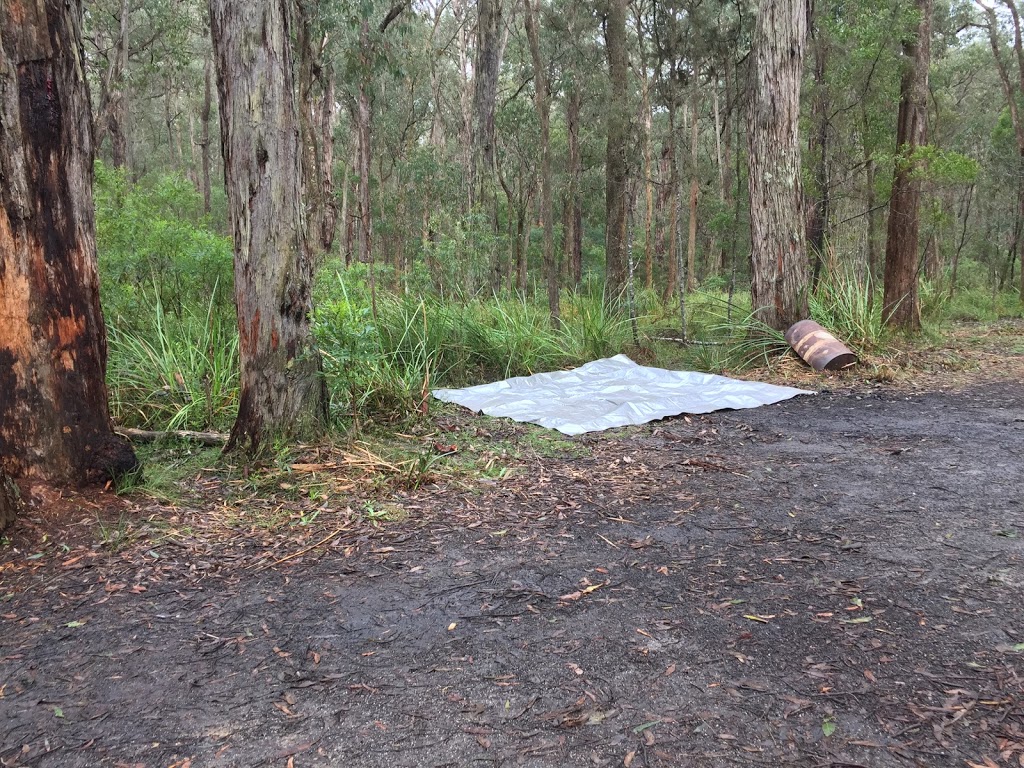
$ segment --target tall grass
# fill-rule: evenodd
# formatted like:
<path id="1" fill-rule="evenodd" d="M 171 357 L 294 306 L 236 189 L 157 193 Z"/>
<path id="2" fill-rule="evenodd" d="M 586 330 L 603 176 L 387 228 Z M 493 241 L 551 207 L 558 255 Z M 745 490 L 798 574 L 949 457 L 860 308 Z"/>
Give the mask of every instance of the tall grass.
<path id="1" fill-rule="evenodd" d="M 325 372 L 337 415 L 358 420 L 374 413 L 408 413 L 425 410 L 429 389 L 440 386 L 462 386 L 565 367 L 618 353 L 629 344 L 629 319 L 598 297 L 567 294 L 563 300 L 563 325 L 553 330 L 546 308 L 522 296 L 484 299 L 474 296 L 455 302 L 431 298 L 388 295 L 380 296 L 375 320 L 359 291 L 351 291 L 340 277 L 333 288 L 321 294 L 321 305 L 317 312 L 316 333 L 325 361 Z"/>
<path id="2" fill-rule="evenodd" d="M 811 317 L 817 322 L 854 349 L 862 352 L 876 347 L 883 343 L 885 335 L 880 298 L 872 295 L 874 288 L 869 278 L 859 277 L 851 267 L 834 266 L 824 272 L 809 299 Z"/>
<path id="3" fill-rule="evenodd" d="M 125 327 L 114 318 L 109 325 L 108 387 L 112 414 L 116 421 L 127 426 L 168 429 L 223 430 L 230 427 L 237 409 L 238 387 L 238 337 L 233 319 L 215 310 L 217 298 L 211 297 L 204 313 L 198 314 L 187 308 L 181 319 L 168 318 L 159 299 L 155 299 L 152 326 L 148 331 Z"/>

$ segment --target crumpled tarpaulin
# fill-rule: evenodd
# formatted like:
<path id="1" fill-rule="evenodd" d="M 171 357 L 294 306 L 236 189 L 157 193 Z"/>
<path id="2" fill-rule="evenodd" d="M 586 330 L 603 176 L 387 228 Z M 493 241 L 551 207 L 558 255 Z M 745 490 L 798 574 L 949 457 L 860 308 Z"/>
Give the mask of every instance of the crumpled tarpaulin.
<path id="1" fill-rule="evenodd" d="M 756 382 L 738 380 L 716 375 L 639 366 L 623 354 L 610 358 L 594 361 L 572 370 L 543 373 L 460 389 L 437 389 L 431 393 L 439 400 L 458 404 L 477 412 L 539 425 L 572 435 L 629 425 L 636 425 L 682 413 L 701 414 L 723 409 L 746 409 L 779 402 L 811 391 Z"/>

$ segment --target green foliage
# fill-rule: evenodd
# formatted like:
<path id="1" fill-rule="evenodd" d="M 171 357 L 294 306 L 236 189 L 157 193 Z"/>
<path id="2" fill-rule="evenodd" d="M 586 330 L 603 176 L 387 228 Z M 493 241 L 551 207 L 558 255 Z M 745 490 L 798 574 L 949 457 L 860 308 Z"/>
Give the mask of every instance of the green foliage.
<path id="1" fill-rule="evenodd" d="M 559 345 L 567 358 L 581 362 L 608 357 L 621 352 L 630 342 L 630 324 L 628 316 L 620 303 L 606 301 L 603 296 L 579 295 L 567 298 L 562 305 L 563 326 L 559 336 Z"/>
<path id="2" fill-rule="evenodd" d="M 155 313 L 151 330 L 140 330 L 111 323 L 109 330 L 108 383 L 112 415 L 119 424 L 149 428 L 207 430 L 225 430 L 230 427 L 237 409 L 238 385 L 238 336 L 234 323 L 216 310 L 218 291 L 215 287 L 204 314 L 197 313 L 191 306 L 185 307 L 180 318 L 167 317 L 159 297 L 149 299 Z"/>
<path id="3" fill-rule="evenodd" d="M 851 267 L 834 266 L 825 270 L 809 300 L 811 315 L 813 319 L 855 350 L 861 351 L 877 347 L 884 339 L 884 329 L 880 310 L 881 300 L 872 296 L 873 287 L 869 279 L 858 276 Z"/>
<path id="4" fill-rule="evenodd" d="M 908 161 L 917 164 L 917 175 L 921 178 L 942 185 L 967 184 L 976 180 L 980 170 L 979 161 L 952 150 L 946 150 L 933 145 L 918 146 Z"/>
<path id="5" fill-rule="evenodd" d="M 164 310 L 180 319 L 195 302 L 196 297 L 219 296 L 216 313 L 227 314 L 232 311 L 232 244 L 230 239 L 213 231 L 202 213 L 202 199 L 188 180 L 175 173 L 159 174 L 136 183 L 131 182 L 123 171 L 109 168 L 97 161 L 95 187 L 97 247 L 101 277 L 101 296 L 107 316 L 120 324 L 129 323 L 138 328 L 151 326 L 153 296 Z"/>
<path id="6" fill-rule="evenodd" d="M 325 373 L 337 417 L 350 419 L 357 424 L 364 419 L 402 417 L 427 410 L 429 389 L 441 386 L 460 386 L 575 365 L 621 352 L 630 342 L 629 318 L 598 295 L 564 295 L 562 303 L 563 326 L 552 330 L 546 307 L 520 296 L 508 298 L 465 298 L 447 302 L 435 296 L 419 297 L 386 294 L 379 297 L 376 319 L 372 315 L 363 285 L 337 273 L 320 282 L 315 330 L 324 358 Z"/>

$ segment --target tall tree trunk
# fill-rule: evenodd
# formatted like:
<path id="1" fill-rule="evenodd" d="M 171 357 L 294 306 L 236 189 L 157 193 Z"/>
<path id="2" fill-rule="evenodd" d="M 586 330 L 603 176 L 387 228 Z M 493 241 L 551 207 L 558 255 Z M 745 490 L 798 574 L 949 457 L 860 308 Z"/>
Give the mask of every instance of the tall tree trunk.
<path id="1" fill-rule="evenodd" d="M 873 301 L 874 287 L 879 276 L 878 215 L 876 200 L 876 167 L 874 157 L 867 140 L 867 119 L 865 115 L 863 145 L 866 189 L 867 221 L 867 276 L 872 287 L 869 293 L 869 302 Z"/>
<path id="2" fill-rule="evenodd" d="M 728 206 L 725 179 L 726 171 L 725 164 L 729 161 L 723 156 L 722 123 L 719 105 L 718 84 L 718 78 L 716 74 L 715 81 L 715 86 L 712 90 L 712 104 L 714 121 L 715 143 L 715 157 L 717 170 L 719 201 L 724 211 Z M 726 270 L 726 252 L 723 240 L 723 246 L 720 252 L 717 271 L 724 274 Z M 716 268 L 710 263 L 716 256 L 717 245 L 716 238 L 713 238 L 708 257 L 710 271 Z"/>
<path id="3" fill-rule="evenodd" d="M 473 112 L 474 116 L 473 139 L 473 171 L 474 202 L 480 203 L 491 200 L 495 193 L 495 110 L 498 80 L 501 64 L 502 0 L 477 0 L 476 48 L 473 71 Z"/>
<path id="4" fill-rule="evenodd" d="M 559 273 L 554 250 L 551 153 L 550 140 L 550 110 L 551 96 L 541 57 L 538 24 L 538 12 L 529 0 L 524 0 L 525 27 L 529 41 L 535 86 L 535 102 L 541 129 L 541 213 L 543 229 L 543 259 L 552 328 L 560 328 Z"/>
<path id="5" fill-rule="evenodd" d="M 815 88 L 811 111 L 812 129 L 808 139 L 808 147 L 813 170 L 813 187 L 808 194 L 807 217 L 807 238 L 811 256 L 814 260 L 813 283 L 817 283 L 825 256 L 827 222 L 829 214 L 830 202 L 828 168 L 829 103 L 828 98 L 828 86 L 825 80 L 827 61 L 827 42 L 824 38 L 825 32 L 816 28 L 813 35 L 814 69 L 813 73 Z"/>
<path id="6" fill-rule="evenodd" d="M 749 178 L 752 244 L 752 305 L 757 318 L 775 329 L 783 329 L 808 315 L 807 269 L 801 184 L 801 161 L 799 141 L 799 102 L 804 46 L 807 29 L 807 7 L 804 0 L 761 0 L 754 40 L 753 89 L 748 105 Z"/>
<path id="7" fill-rule="evenodd" d="M 1002 24 L 997 17 L 995 9 L 981 3 L 988 20 L 988 30 L 993 56 L 1003 89 L 1018 149 L 1019 159 L 1017 178 L 1017 205 L 1013 233 L 1013 255 L 1015 259 L 1020 248 L 1020 234 L 1024 229 L 1024 119 L 1020 112 L 1019 101 L 1024 91 L 1024 37 L 1019 9 L 1015 0 L 1001 0 L 1002 5 L 1009 11 L 1012 24 L 1013 36 L 1014 61 L 1016 68 L 1016 78 L 1010 78 L 1010 69 L 1003 57 L 1003 47 L 998 34 Z M 1024 269 L 1021 269 L 1020 301 L 1024 304 Z"/>
<path id="8" fill-rule="evenodd" d="M 653 223 L 654 215 L 654 173 L 652 151 L 652 143 L 653 121 L 650 94 L 650 82 L 647 72 L 646 34 L 643 26 L 641 9 L 638 5 L 635 9 L 635 24 L 638 40 L 638 71 L 640 83 L 640 108 L 639 123 L 642 127 L 642 144 L 645 206 L 644 215 L 644 285 L 647 290 L 651 290 L 653 286 L 654 258 Z"/>
<path id="9" fill-rule="evenodd" d="M 574 288 L 578 289 L 582 281 L 582 196 L 581 192 L 582 162 L 579 134 L 582 99 L 578 86 L 574 81 L 569 89 L 567 100 L 568 162 L 567 174 L 568 178 L 566 201 L 564 245 L 565 257 L 568 266 L 570 279 Z"/>
<path id="10" fill-rule="evenodd" d="M 886 244 L 883 304 L 883 317 L 888 325 L 914 331 L 921 327 L 917 287 L 918 270 L 921 181 L 915 175 L 918 164 L 913 158 L 918 147 L 924 140 L 927 119 L 928 79 L 930 51 L 932 0 L 915 0 L 920 18 L 915 38 L 903 41 L 905 69 L 902 77 L 897 129 L 898 156 L 890 201 Z"/>
<path id="11" fill-rule="evenodd" d="M 307 244 L 301 197 L 301 162 L 290 44 L 290 0 L 210 0 L 211 25 L 218 75 L 222 145 L 229 210 L 235 249 L 235 294 L 238 319 L 241 387 L 239 409 L 226 450 L 258 451 L 268 438 L 305 436 L 319 433 L 326 421 L 326 394 L 310 326 L 313 261 Z"/>
<path id="12" fill-rule="evenodd" d="M 99 150 L 105 138 L 109 135 L 111 142 L 111 162 L 114 167 L 123 168 L 127 163 L 127 141 L 125 133 L 126 116 L 125 111 L 124 80 L 127 69 L 129 42 L 129 8 L 127 0 L 121 0 L 118 13 L 119 33 L 108 56 L 108 68 L 103 77 L 99 78 L 99 104 L 94 123 L 94 146 Z M 96 40 L 96 46 L 100 48 L 100 43 Z"/>
<path id="13" fill-rule="evenodd" d="M 130 445 L 111 430 L 106 383 L 106 335 L 99 299 L 92 190 L 93 158 L 90 109 L 81 36 L 81 7 L 78 1 L 46 0 L 42 2 L 0 4 L 0 250 L 0 473 L 58 483 L 77 483 L 119 476 L 139 466 Z"/>
<path id="14" fill-rule="evenodd" d="M 699 198 L 698 161 L 697 155 L 698 147 L 698 92 L 695 87 L 692 96 L 691 121 L 690 167 L 691 182 L 690 186 L 689 209 L 686 282 L 686 292 L 692 292 L 696 290 L 697 286 L 695 263 L 698 199 Z"/>
<path id="15" fill-rule="evenodd" d="M 202 128 L 201 141 L 202 189 L 205 214 L 209 215 L 211 211 L 212 188 L 211 175 L 211 143 L 210 127 L 212 108 L 212 87 L 213 67 L 212 62 L 208 60 L 204 68 L 204 97 L 201 110 L 201 124 Z"/>
<path id="16" fill-rule="evenodd" d="M 670 208 L 669 213 L 668 236 L 668 250 L 666 284 L 663 293 L 663 300 L 666 304 L 672 297 L 676 290 L 679 255 L 677 249 L 679 245 L 677 236 L 679 208 L 679 199 L 677 192 L 679 181 L 676 141 L 675 119 L 676 109 L 674 97 L 670 92 L 668 99 L 668 115 L 669 121 L 667 137 L 667 147 L 669 167 L 669 177 L 667 194 Z"/>
<path id="17" fill-rule="evenodd" d="M 606 282 L 608 298 L 617 299 L 624 285 L 626 260 L 626 244 L 625 240 L 627 205 L 627 182 L 628 178 L 627 157 L 629 111 L 628 96 L 628 54 L 626 44 L 626 18 L 629 0 L 609 0 L 606 24 L 606 47 L 609 66 L 610 94 L 607 116 L 606 175 Z"/>
<path id="18" fill-rule="evenodd" d="M 317 35 L 313 15 L 316 0 L 298 0 L 295 5 L 298 14 L 296 35 L 298 59 L 298 109 L 302 150 L 302 165 L 308 229 L 307 238 L 321 254 L 317 254 L 316 262 L 331 248 L 335 236 L 337 209 L 333 193 L 333 133 L 335 104 L 333 68 L 323 55 L 327 40 L 324 34 Z"/>

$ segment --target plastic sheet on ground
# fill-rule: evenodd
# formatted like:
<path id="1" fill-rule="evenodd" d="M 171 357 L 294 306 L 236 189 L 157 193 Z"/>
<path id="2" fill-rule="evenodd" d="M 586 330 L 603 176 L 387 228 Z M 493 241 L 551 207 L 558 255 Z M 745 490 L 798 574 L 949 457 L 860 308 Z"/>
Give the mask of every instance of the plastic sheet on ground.
<path id="1" fill-rule="evenodd" d="M 572 370 L 543 373 L 460 389 L 437 389 L 431 393 L 439 400 L 458 404 L 477 412 L 539 425 L 572 435 L 647 422 L 684 413 L 701 414 L 723 409 L 746 409 L 779 402 L 810 391 L 758 382 L 744 381 L 716 375 L 639 366 L 623 354 L 610 358 L 594 361 Z"/>

